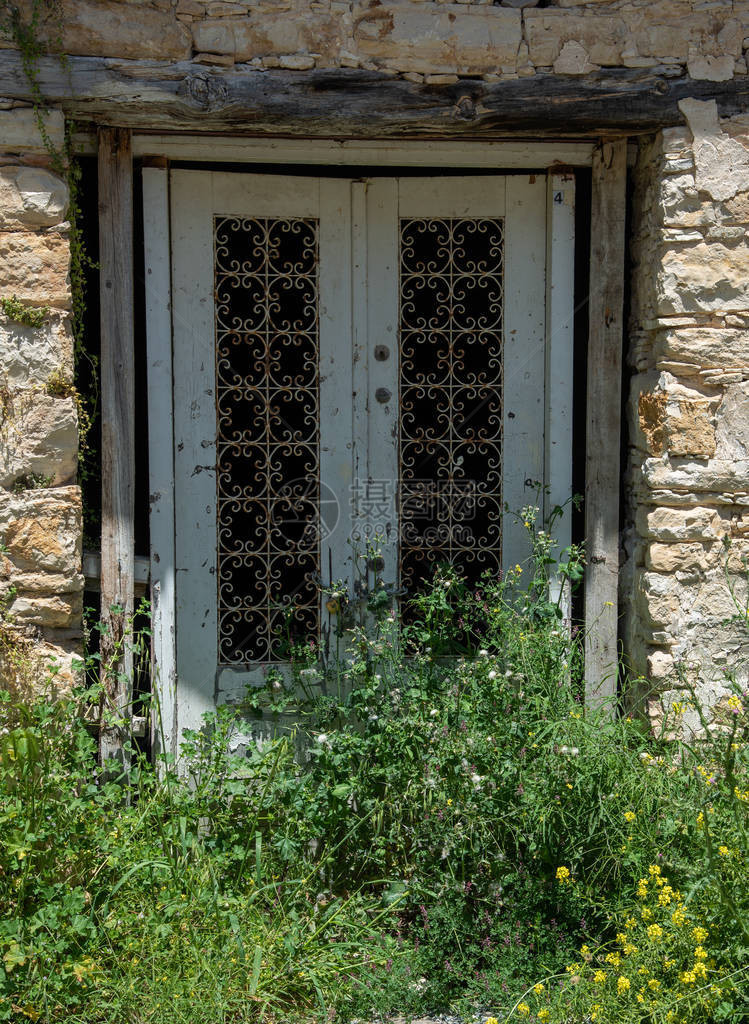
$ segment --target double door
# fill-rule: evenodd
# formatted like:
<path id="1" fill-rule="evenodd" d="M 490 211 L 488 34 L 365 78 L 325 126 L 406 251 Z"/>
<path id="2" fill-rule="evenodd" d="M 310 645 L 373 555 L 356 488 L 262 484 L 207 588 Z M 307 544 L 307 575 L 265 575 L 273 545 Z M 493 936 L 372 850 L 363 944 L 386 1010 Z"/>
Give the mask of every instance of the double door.
<path id="1" fill-rule="evenodd" d="M 176 660 L 174 730 L 197 726 L 201 715 L 285 663 L 289 640 L 320 637 L 333 614 L 320 587 L 341 579 L 354 597 L 355 561 L 374 542 L 383 578 L 410 592 L 443 560 L 474 578 L 523 560 L 528 554 L 522 528 L 502 512 L 536 501 L 555 459 L 565 476 L 569 452 L 552 452 L 548 435 L 555 356 L 570 364 L 569 323 L 553 344 L 548 257 L 555 243 L 549 213 L 556 201 L 571 214 L 573 191 L 542 175 L 343 178 L 174 170 L 169 173 L 173 432 L 156 442 L 172 450 L 174 493 L 174 621 Z"/>

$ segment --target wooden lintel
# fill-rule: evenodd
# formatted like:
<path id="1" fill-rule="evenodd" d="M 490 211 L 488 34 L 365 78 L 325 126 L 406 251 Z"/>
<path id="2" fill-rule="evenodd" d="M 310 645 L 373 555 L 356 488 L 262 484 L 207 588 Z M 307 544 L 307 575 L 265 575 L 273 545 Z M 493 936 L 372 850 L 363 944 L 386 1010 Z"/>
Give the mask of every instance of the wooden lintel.
<path id="1" fill-rule="evenodd" d="M 319 69 L 301 72 L 255 69 L 243 64 L 229 69 L 211 69 L 188 62 L 163 62 L 72 56 L 62 66 L 56 57 L 42 57 L 35 65 L 37 83 L 48 102 L 78 120 L 126 126 L 134 130 L 228 132 L 247 135 L 275 134 L 369 138 L 467 137 L 497 138 L 512 135 L 571 137 L 631 134 L 684 123 L 677 104 L 682 98 L 715 99 L 723 117 L 749 108 L 749 82 L 746 77 L 723 82 L 695 81 L 685 75 L 671 78 L 647 69 L 606 69 L 580 78 L 539 74 L 526 78 L 489 83 L 480 78 L 463 78 L 452 84 L 432 85 L 357 69 Z M 0 72 L 4 97 L 34 101 L 18 52 L 0 50 Z"/>
<path id="2" fill-rule="evenodd" d="M 100 372 L 101 378 L 102 549 L 101 554 L 101 615 L 106 629 L 101 638 L 101 668 L 105 714 L 100 729 L 100 757 L 103 763 L 109 759 L 126 760 L 123 749 L 131 707 L 133 656 L 127 629 L 133 613 L 134 586 L 134 281 L 133 258 L 133 175 L 130 131 L 119 128 L 101 128 L 98 143 L 101 340 Z"/>
<path id="3" fill-rule="evenodd" d="M 608 702 L 613 710 L 618 678 L 618 609 L 620 462 L 626 191 L 626 140 L 601 145 L 594 151 L 592 174 L 586 449 L 585 525 L 587 564 L 585 583 L 585 659 L 586 701 L 593 706 Z"/>

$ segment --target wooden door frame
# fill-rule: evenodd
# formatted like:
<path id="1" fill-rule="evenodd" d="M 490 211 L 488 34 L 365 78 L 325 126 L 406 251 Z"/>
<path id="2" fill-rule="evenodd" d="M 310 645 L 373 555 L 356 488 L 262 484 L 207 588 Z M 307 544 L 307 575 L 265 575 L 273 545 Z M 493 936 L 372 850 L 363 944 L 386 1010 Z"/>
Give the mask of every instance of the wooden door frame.
<path id="1" fill-rule="evenodd" d="M 133 154 L 143 158 L 143 186 L 150 467 L 151 577 L 154 691 L 157 697 L 152 724 L 154 751 L 177 757 L 179 746 L 177 724 L 175 530 L 173 439 L 174 435 L 172 322 L 171 315 L 171 250 L 169 208 L 169 159 L 219 164 L 242 162 L 250 173 L 254 164 L 318 164 L 322 166 L 381 166 L 495 170 L 499 173 L 524 170 L 547 174 L 546 328 L 545 441 L 544 462 L 548 472 L 549 508 L 568 499 L 571 491 L 572 415 L 574 204 L 563 199 L 574 186 L 573 166 L 586 167 L 593 163 L 593 143 L 419 142 L 302 142 L 295 140 L 190 139 L 165 136 L 133 136 Z M 569 520 L 559 542 L 563 548 L 569 541 Z M 552 430 L 557 441 L 551 446 Z"/>

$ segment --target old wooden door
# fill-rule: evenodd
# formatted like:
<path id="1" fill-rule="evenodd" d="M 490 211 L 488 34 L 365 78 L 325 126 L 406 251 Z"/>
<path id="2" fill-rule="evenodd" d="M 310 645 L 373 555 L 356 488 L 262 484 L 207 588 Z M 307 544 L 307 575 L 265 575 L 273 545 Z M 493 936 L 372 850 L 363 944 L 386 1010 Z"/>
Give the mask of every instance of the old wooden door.
<path id="1" fill-rule="evenodd" d="M 176 649 L 175 730 L 199 726 L 201 715 L 242 692 L 285 659 L 284 634 L 318 636 L 328 614 L 319 584 L 342 579 L 353 585 L 352 538 L 381 537 L 383 576 L 409 589 L 438 562 L 447 559 L 473 575 L 520 561 L 527 553 L 513 520 L 501 517 L 504 504 L 515 510 L 537 497 L 539 483 L 549 478 L 550 330 L 547 274 L 549 183 L 544 175 L 340 178 L 175 170 L 170 173 Z"/>

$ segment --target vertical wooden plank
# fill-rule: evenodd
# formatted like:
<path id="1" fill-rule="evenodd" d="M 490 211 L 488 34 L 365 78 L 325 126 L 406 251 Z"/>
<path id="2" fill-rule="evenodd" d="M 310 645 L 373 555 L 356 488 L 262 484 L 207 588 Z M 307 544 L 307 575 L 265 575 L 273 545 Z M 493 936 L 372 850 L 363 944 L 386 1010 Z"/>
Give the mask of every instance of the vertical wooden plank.
<path id="1" fill-rule="evenodd" d="M 143 166 L 143 206 L 149 443 L 149 494 L 151 610 L 153 691 L 156 699 L 152 713 L 152 748 L 156 754 L 177 755 L 176 632 L 173 406 L 169 193 L 168 171 L 165 160 L 163 166 Z"/>
<path id="2" fill-rule="evenodd" d="M 592 706 L 614 701 L 617 687 L 617 619 L 619 548 L 620 425 L 621 403 L 626 189 L 626 139 L 603 144 L 594 152 L 592 174 L 591 239 L 587 392 L 586 476 L 585 513 L 587 552 L 585 603 L 586 644 L 585 652 L 586 701 Z"/>
<path id="3" fill-rule="evenodd" d="M 353 576 L 351 538 L 352 531 L 351 504 L 353 480 L 352 434 L 353 430 L 351 339 L 352 310 L 351 305 L 351 190 L 338 179 L 319 179 L 319 418 L 320 442 L 319 482 L 320 488 L 320 569 L 324 582 L 333 582 L 340 578 L 351 580 Z M 320 614 L 323 631 L 330 639 L 338 625 L 337 614 L 328 608 L 329 596 L 322 592 Z"/>
<path id="4" fill-rule="evenodd" d="M 132 171 L 131 135 L 128 130 L 107 127 L 99 130 L 98 153 L 101 333 L 102 511 L 101 596 L 102 620 L 106 627 L 101 643 L 105 717 L 100 728 L 100 756 L 102 763 L 112 758 L 125 762 L 124 742 L 130 727 L 133 660 L 127 629 L 133 612 L 134 584 L 134 321 Z"/>
<path id="5" fill-rule="evenodd" d="M 546 182 L 545 175 L 509 175 L 506 180 L 505 259 L 503 369 L 503 501 L 511 513 L 519 513 L 523 506 L 543 504 L 541 486 L 544 480 L 545 346 L 546 314 L 545 303 L 546 281 Z M 529 558 L 530 553 L 527 532 L 515 516 L 506 514 L 503 521 L 502 558 L 505 570 Z"/>
<path id="6" fill-rule="evenodd" d="M 378 546 L 382 560 L 380 576 L 387 584 L 399 582 L 398 465 L 399 429 L 399 269 L 398 180 L 391 178 L 373 178 L 368 184 L 366 198 L 366 239 L 367 251 L 365 287 L 367 368 L 366 402 L 361 405 L 366 415 L 368 438 L 368 517 L 370 526 L 381 538 Z"/>
<path id="7" fill-rule="evenodd" d="M 545 516 L 547 520 L 556 507 L 562 507 L 572 498 L 572 440 L 573 418 L 575 197 L 575 179 L 572 173 L 550 173 L 547 178 L 546 366 L 545 459 Z M 570 583 L 556 577 L 551 580 L 550 599 L 559 603 L 566 625 L 570 626 Z M 571 507 L 566 505 L 564 515 L 554 524 L 553 532 L 557 542 L 556 554 L 562 551 L 571 544 Z"/>

